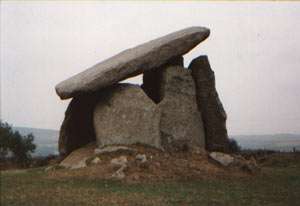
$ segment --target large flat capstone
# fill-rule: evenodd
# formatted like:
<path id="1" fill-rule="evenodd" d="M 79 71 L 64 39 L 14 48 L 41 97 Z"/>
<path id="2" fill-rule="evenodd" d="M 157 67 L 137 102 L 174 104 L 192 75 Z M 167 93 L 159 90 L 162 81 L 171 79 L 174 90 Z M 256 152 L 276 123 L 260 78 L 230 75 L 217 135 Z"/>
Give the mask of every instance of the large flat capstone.
<path id="1" fill-rule="evenodd" d="M 70 78 L 60 83 L 56 87 L 56 91 L 62 100 L 73 97 L 83 93 L 89 93 L 116 83 L 127 78 L 137 75 L 149 70 L 157 68 L 175 57 L 180 56 L 188 52 L 208 37 L 210 32 L 209 29 L 202 27 L 191 27 L 167 35 L 157 39 L 148 42 L 133 48 L 124 51 Z"/>

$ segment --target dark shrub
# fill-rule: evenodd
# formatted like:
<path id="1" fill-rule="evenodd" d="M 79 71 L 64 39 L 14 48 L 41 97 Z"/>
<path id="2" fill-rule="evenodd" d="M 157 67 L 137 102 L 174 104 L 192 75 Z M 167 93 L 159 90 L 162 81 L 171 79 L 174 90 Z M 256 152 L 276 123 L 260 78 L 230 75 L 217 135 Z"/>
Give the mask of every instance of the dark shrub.
<path id="1" fill-rule="evenodd" d="M 232 153 L 239 153 L 241 151 L 241 147 L 240 147 L 235 139 L 230 138 L 229 141 L 229 151 Z"/>
<path id="2" fill-rule="evenodd" d="M 35 137 L 31 134 L 24 136 L 23 136 L 17 131 L 13 131 L 10 125 L 6 123 L 3 123 L 0 119 L 0 160 L 4 161 L 2 160 L 6 159 L 10 154 L 12 160 L 17 163 L 23 166 L 27 166 L 31 159 L 31 153 L 33 153 L 36 147 L 36 146 L 33 142 Z"/>

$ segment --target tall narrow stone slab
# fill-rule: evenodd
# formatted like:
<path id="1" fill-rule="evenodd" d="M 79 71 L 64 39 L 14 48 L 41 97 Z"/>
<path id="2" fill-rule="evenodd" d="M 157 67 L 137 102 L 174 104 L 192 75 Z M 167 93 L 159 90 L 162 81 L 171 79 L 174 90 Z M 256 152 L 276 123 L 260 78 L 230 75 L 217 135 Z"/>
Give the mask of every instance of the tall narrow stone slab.
<path id="1" fill-rule="evenodd" d="M 223 151 L 225 152 L 228 151 L 229 141 L 226 126 L 226 120 L 227 118 L 226 113 L 220 100 L 215 86 L 215 76 L 213 71 L 210 66 L 207 56 L 200 56 L 193 60 L 189 66 L 196 84 L 197 98 L 197 102 L 199 109 L 201 112 L 205 128 L 206 143 L 206 147 L 208 150 Z"/>
<path id="2" fill-rule="evenodd" d="M 60 83 L 56 87 L 56 93 L 63 99 L 65 99 L 77 96 L 83 93 L 89 93 L 114 84 L 125 79 L 159 67 L 175 57 L 180 56 L 186 53 L 208 37 L 210 32 L 209 29 L 202 27 L 191 27 L 170 34 L 124 51 L 68 79 Z"/>
<path id="3" fill-rule="evenodd" d="M 160 68 L 157 71 L 155 78 L 160 80 L 156 82 L 158 90 L 155 95 L 160 101 L 158 102 L 158 106 L 161 110 L 162 116 L 161 114 L 160 128 L 162 143 L 163 147 L 167 150 L 172 151 L 193 150 L 198 149 L 204 149 L 205 145 L 205 141 L 204 130 L 200 113 L 197 107 L 195 85 L 192 77 L 190 71 L 180 66 L 168 66 L 164 68 Z M 147 86 L 153 86 L 150 84 L 145 84 L 143 89 L 147 91 Z M 147 94 L 152 98 L 151 94 Z"/>

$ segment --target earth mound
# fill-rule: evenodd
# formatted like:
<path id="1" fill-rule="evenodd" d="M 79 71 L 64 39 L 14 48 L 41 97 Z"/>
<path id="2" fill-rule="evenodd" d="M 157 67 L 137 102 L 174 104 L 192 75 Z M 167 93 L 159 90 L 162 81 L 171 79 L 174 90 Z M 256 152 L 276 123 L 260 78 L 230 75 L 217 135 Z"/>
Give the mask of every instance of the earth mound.
<path id="1" fill-rule="evenodd" d="M 148 182 L 157 181 L 178 180 L 199 179 L 237 177 L 245 177 L 253 174 L 239 166 L 233 164 L 230 166 L 224 166 L 211 158 L 206 151 L 188 151 L 166 152 L 153 147 L 137 144 L 129 147 L 120 145 L 116 146 L 108 146 L 100 149 L 95 146 L 94 142 L 84 147 L 74 151 L 66 159 L 61 162 L 59 166 L 48 168 L 48 178 L 70 178 L 74 177 L 95 179 L 118 179 L 127 182 Z"/>

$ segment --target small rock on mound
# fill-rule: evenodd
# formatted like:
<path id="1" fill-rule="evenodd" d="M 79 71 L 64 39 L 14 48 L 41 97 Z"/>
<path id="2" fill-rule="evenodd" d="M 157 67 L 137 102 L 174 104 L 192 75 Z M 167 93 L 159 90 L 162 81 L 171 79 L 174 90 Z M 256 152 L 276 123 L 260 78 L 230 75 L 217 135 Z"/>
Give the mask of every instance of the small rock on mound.
<path id="1" fill-rule="evenodd" d="M 88 144 L 88 145 L 74 151 L 63 160 L 60 164 L 61 167 L 72 169 L 77 169 L 82 168 L 87 166 L 86 161 L 87 160 L 93 156 L 94 156 L 94 151 L 96 147 L 96 145 L 97 144 L 93 143 Z"/>
<path id="2" fill-rule="evenodd" d="M 243 156 L 235 154 L 227 154 L 220 152 L 211 152 L 209 155 L 209 157 L 223 166 L 227 167 L 231 167 L 240 169 L 253 174 L 260 170 L 255 158 L 252 155 L 249 160 L 245 159 Z"/>
<path id="3" fill-rule="evenodd" d="M 228 166 L 234 162 L 234 158 L 231 155 L 219 152 L 213 152 L 208 155 L 211 157 L 211 158 L 219 163 L 224 166 Z"/>

